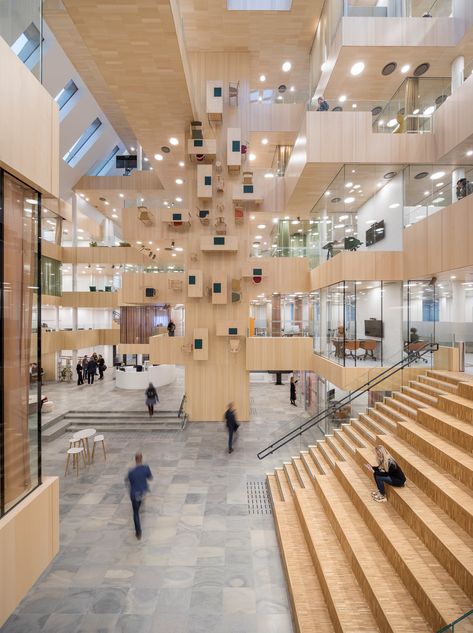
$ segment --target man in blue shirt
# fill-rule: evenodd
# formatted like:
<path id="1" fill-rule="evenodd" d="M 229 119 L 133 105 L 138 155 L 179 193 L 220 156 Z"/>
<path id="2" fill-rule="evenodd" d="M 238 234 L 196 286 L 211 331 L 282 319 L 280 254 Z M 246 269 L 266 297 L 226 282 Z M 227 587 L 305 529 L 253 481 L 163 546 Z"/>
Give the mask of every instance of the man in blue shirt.
<path id="1" fill-rule="evenodd" d="M 135 460 L 136 466 L 129 470 L 126 480 L 129 486 L 131 503 L 132 503 L 134 524 L 135 528 L 136 538 L 140 541 L 142 534 L 139 512 L 141 503 L 145 495 L 149 490 L 148 481 L 153 479 L 153 477 L 149 466 L 142 463 L 143 459 L 141 451 L 135 454 Z"/>

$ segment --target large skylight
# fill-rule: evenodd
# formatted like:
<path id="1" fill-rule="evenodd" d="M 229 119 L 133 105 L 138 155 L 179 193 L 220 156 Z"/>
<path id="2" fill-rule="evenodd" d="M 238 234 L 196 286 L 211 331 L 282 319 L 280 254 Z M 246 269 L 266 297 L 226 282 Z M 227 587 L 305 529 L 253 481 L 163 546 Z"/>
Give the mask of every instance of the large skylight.
<path id="1" fill-rule="evenodd" d="M 40 43 L 41 38 L 39 30 L 34 23 L 31 23 L 12 45 L 11 48 L 21 61 L 31 70 L 39 61 Z"/>
<path id="2" fill-rule="evenodd" d="M 249 11 L 290 11 L 292 4 L 292 0 L 227 0 L 227 10 L 233 10 L 240 11 L 244 10 Z"/>
<path id="3" fill-rule="evenodd" d="M 63 157 L 63 160 L 73 168 L 91 147 L 97 139 L 96 134 L 102 123 L 98 116 L 88 127 L 69 150 Z"/>
<path id="4" fill-rule="evenodd" d="M 65 106 L 78 90 L 78 88 L 74 81 L 71 79 L 66 85 L 58 94 L 55 98 L 60 110 Z"/>
<path id="5" fill-rule="evenodd" d="M 94 176 L 98 176 L 103 175 L 109 170 L 112 159 L 116 156 L 119 151 L 119 146 L 115 144 L 115 147 L 109 152 L 105 158 L 99 161 L 89 170 L 88 175 Z"/>

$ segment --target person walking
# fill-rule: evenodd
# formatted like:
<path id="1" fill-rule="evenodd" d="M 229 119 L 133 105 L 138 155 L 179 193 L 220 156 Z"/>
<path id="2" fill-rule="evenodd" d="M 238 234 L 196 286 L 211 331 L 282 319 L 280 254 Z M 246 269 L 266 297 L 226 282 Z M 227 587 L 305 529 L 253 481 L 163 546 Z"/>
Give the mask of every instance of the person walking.
<path id="1" fill-rule="evenodd" d="M 176 327 L 175 323 L 171 319 L 168 324 L 167 329 L 168 332 L 168 336 L 173 337 L 175 336 L 175 331 Z"/>
<path id="2" fill-rule="evenodd" d="M 386 484 L 396 487 L 400 487 L 405 486 L 406 478 L 401 468 L 394 459 L 381 444 L 375 448 L 376 463 L 375 467 L 367 463 L 365 465 L 366 469 L 373 473 L 374 479 L 378 490 L 371 492 L 373 499 L 377 502 L 386 502 L 385 489 Z"/>
<path id="3" fill-rule="evenodd" d="M 87 374 L 88 384 L 93 384 L 95 375 L 96 374 L 97 364 L 94 358 L 95 357 L 91 357 L 87 365 Z"/>
<path id="4" fill-rule="evenodd" d="M 226 424 L 228 432 L 228 453 L 233 453 L 233 437 L 234 433 L 238 430 L 239 426 L 237 422 L 235 410 L 233 402 L 230 402 L 225 412 L 224 417 Z"/>
<path id="5" fill-rule="evenodd" d="M 294 379 L 293 375 L 290 380 L 290 404 L 294 406 L 297 406 L 296 401 L 296 385 L 298 381 Z"/>
<path id="6" fill-rule="evenodd" d="M 148 408 L 149 416 L 152 417 L 154 412 L 154 407 L 159 400 L 158 394 L 156 389 L 151 381 L 145 393 L 146 397 L 146 404 Z"/>
<path id="7" fill-rule="evenodd" d="M 84 380 L 87 379 L 87 375 L 88 359 L 87 355 L 85 355 L 82 360 L 82 364 L 83 378 Z"/>
<path id="8" fill-rule="evenodd" d="M 99 380 L 103 380 L 104 376 L 104 372 L 106 369 L 105 361 L 101 355 L 100 356 L 99 354 L 97 363 L 98 367 L 99 375 Z"/>
<path id="9" fill-rule="evenodd" d="M 83 369 L 81 361 L 79 360 L 77 363 L 76 369 L 77 375 L 77 386 L 82 385 L 84 384 L 83 379 Z"/>
<path id="10" fill-rule="evenodd" d="M 135 467 L 129 470 L 126 480 L 129 487 L 130 497 L 132 508 L 136 539 L 140 540 L 142 536 L 142 531 L 140 517 L 140 507 L 145 495 L 149 490 L 148 481 L 153 479 L 151 471 L 148 465 L 143 464 L 143 458 L 142 453 L 138 451 L 135 455 Z"/>

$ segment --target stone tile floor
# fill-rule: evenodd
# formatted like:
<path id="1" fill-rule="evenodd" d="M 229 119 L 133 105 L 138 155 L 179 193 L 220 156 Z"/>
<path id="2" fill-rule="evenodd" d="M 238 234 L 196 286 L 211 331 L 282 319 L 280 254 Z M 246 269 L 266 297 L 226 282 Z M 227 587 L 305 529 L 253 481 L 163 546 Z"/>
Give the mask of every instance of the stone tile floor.
<path id="1" fill-rule="evenodd" d="M 240 428 L 233 455 L 226 452 L 226 434 L 223 424 L 192 423 L 182 432 L 167 431 L 152 433 L 124 432 L 106 435 L 107 457 L 105 464 L 99 453 L 95 463 L 80 474 L 64 476 L 66 437 L 61 437 L 44 447 L 44 474 L 60 476 L 61 549 L 59 554 L 0 631 L 8 633 L 293 633 L 291 614 L 272 516 L 248 514 L 247 481 L 264 481 L 265 474 L 309 442 L 311 438 L 294 442 L 266 460 L 259 462 L 255 453 L 295 424 L 294 408 L 289 405 L 289 387 L 260 382 L 251 386 L 252 420 Z M 143 407 L 142 394 L 120 394 L 110 379 L 90 388 L 64 384 L 51 386 L 52 398 L 88 409 L 114 409 Z M 154 480 L 142 514 L 143 538 L 139 543 L 134 536 L 130 503 L 124 484 L 124 477 L 137 449 L 141 449 L 154 474 Z M 162 408 L 174 408 L 181 398 L 183 381 L 181 373 L 174 384 L 160 390 Z"/>

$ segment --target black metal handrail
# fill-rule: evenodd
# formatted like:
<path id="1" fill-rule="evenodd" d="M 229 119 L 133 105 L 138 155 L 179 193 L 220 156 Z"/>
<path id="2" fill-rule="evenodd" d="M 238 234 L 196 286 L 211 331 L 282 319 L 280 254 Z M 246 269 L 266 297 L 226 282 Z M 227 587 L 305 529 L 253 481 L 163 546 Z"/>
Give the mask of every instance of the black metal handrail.
<path id="1" fill-rule="evenodd" d="M 311 418 L 298 427 L 290 431 L 262 450 L 256 456 L 261 460 L 278 450 L 294 439 L 300 436 L 308 430 L 336 412 L 357 398 L 407 366 L 411 365 L 415 361 L 427 354 L 438 351 L 439 347 L 438 343 L 427 342 L 415 350 L 415 356 L 408 351 L 408 344 L 406 347 L 407 358 L 402 359 L 356 389 L 352 391 L 334 406 L 329 407 Z"/>

